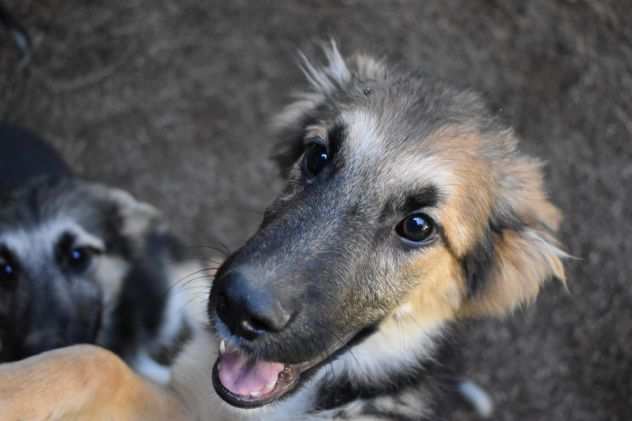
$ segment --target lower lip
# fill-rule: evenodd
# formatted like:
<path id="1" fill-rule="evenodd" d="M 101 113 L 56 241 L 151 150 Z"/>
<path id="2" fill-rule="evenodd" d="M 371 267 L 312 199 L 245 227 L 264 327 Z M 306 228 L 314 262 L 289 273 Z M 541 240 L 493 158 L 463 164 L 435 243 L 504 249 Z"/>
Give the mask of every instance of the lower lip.
<path id="1" fill-rule="evenodd" d="M 251 400 L 235 394 L 223 386 L 219 378 L 218 359 L 213 366 L 212 373 L 212 380 L 214 389 L 219 396 L 228 403 L 236 407 L 248 409 L 251 408 L 255 408 L 263 406 L 282 398 L 288 394 L 286 393 L 278 397 L 272 396 L 268 398 L 258 399 L 253 399 Z M 274 389 L 272 393 L 274 395 Z"/>

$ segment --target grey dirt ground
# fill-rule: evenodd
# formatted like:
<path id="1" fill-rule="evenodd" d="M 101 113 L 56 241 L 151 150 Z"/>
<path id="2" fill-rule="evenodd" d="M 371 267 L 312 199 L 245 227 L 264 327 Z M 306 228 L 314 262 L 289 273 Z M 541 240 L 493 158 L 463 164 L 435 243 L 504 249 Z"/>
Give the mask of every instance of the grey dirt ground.
<path id="1" fill-rule="evenodd" d="M 359 49 L 387 56 L 484 93 L 491 107 L 502 112 L 524 139 L 523 149 L 546 159 L 550 194 L 566 215 L 561 237 L 566 248 L 579 259 L 568 262 L 568 291 L 558 284 L 546 287 L 536 305 L 503 321 L 472 321 L 465 341 L 468 372 L 490 390 L 497 403 L 496 420 L 632 420 L 632 195 L 632 48 L 631 3 L 624 1 L 483 0 L 441 1 L 253 1 L 133 0 L 122 1 L 14 0 L 6 3 L 31 32 L 35 51 L 30 65 L 19 69 L 8 35 L 0 31 L 0 112 L 3 119 L 29 126 L 49 137 L 80 173 L 126 188 L 162 208 L 190 246 L 225 244 L 236 248 L 257 226 L 262 210 L 281 185 L 268 157 L 272 140 L 265 122 L 303 82 L 294 56 L 297 47 L 315 53 L 314 40 L 336 37 L 344 53 Z M 459 409 L 451 417 L 456 420 L 475 419 Z"/>

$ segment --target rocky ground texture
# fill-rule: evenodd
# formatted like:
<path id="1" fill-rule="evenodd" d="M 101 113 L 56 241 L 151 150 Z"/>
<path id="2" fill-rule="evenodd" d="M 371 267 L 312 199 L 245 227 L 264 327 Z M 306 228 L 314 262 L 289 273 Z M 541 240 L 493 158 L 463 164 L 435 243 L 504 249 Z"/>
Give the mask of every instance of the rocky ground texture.
<path id="1" fill-rule="evenodd" d="M 632 34 L 629 2 L 600 0 L 552 1 L 547 0 L 363 1 L 252 1 L 134 0 L 122 1 L 14 0 L 4 2 L 31 32 L 34 53 L 29 64 L 21 67 L 8 34 L 0 30 L 0 118 L 34 128 L 49 138 L 80 173 L 129 189 L 140 197 L 161 207 L 189 245 L 236 248 L 257 227 L 263 208 L 281 187 L 275 169 L 267 158 L 272 141 L 266 121 L 286 101 L 291 90 L 304 84 L 296 63 L 296 48 L 316 53 L 315 40 L 336 37 L 344 53 L 359 50 L 374 52 L 483 92 L 491 106 L 504 114 L 524 140 L 522 149 L 544 158 L 551 197 L 566 213 L 561 238 L 568 251 L 579 259 L 568 262 L 568 291 L 556 283 L 546 287 L 536 305 L 502 321 L 472 322 L 465 339 L 466 370 L 489 390 L 497 404 L 496 420 L 629 420 L 632 409 L 632 230 Z M 476 419 L 463 410 L 454 410 L 454 420 Z"/>

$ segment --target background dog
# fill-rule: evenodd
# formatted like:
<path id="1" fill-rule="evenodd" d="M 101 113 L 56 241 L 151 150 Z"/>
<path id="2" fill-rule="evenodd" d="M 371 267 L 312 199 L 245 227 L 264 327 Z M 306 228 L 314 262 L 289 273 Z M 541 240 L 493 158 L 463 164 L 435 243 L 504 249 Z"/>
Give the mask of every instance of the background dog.
<path id="1" fill-rule="evenodd" d="M 68 167 L 49 146 L 30 132 L 15 127 L 3 126 L 0 131 L 3 149 L 0 164 L 3 194 L 0 218 L 0 361 L 14 361 L 51 349 L 79 343 L 96 343 L 114 351 L 140 372 L 157 381 L 167 382 L 169 374 L 167 363 L 189 327 L 184 308 L 185 298 L 176 281 L 198 267 L 193 260 L 186 258 L 182 248 L 156 209 L 135 199 L 126 192 L 72 176 Z"/>

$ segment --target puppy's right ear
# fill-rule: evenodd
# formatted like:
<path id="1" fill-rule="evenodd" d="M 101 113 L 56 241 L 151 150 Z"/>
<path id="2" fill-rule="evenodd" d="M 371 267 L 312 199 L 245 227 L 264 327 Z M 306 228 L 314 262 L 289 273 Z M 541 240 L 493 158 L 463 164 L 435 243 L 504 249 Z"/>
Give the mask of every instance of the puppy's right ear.
<path id="1" fill-rule="evenodd" d="M 277 163 L 283 177 L 287 177 L 292 166 L 303 153 L 303 137 L 308 126 L 318 124 L 328 106 L 328 99 L 335 95 L 345 86 L 352 81 L 352 72 L 337 48 L 336 44 L 333 40 L 328 44 L 323 44 L 322 49 L 327 62 L 323 64 L 316 64 L 311 61 L 303 54 L 299 53 L 301 63 L 300 67 L 309 83 L 309 89 L 293 95 L 294 99 L 273 121 L 273 128 L 280 140 L 276 146 L 272 157 Z"/>
<path id="2" fill-rule="evenodd" d="M 292 167 L 303 153 L 304 147 L 304 139 L 306 127 L 317 122 L 316 117 L 319 106 L 324 102 L 324 98 L 316 94 L 304 94 L 304 97 L 298 98 L 284 109 L 285 110 L 273 120 L 273 128 L 277 135 L 278 140 L 271 158 L 276 163 L 283 178 L 287 178 Z"/>
<path id="3" fill-rule="evenodd" d="M 307 127 L 321 123 L 321 119 L 338 111 L 331 100 L 338 95 L 356 94 L 362 96 L 371 91 L 369 84 L 386 80 L 389 76 L 384 62 L 371 56 L 362 54 L 356 54 L 347 59 L 342 56 L 334 40 L 321 45 L 326 61 L 322 64 L 316 64 L 308 59 L 304 54 L 298 53 L 301 60 L 300 66 L 309 84 L 309 89 L 305 91 L 294 95 L 294 99 L 273 121 L 273 128 L 278 135 L 280 142 L 276 146 L 273 158 L 277 163 L 283 177 L 287 177 L 293 165 L 303 153 L 303 138 Z"/>

